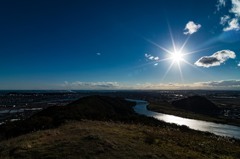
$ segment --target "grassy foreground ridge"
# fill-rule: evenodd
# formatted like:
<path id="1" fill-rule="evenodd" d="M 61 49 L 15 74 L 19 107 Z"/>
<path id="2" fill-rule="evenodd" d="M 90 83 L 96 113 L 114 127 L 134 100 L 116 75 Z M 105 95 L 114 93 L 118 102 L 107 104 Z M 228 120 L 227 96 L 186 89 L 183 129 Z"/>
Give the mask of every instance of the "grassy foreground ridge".
<path id="1" fill-rule="evenodd" d="M 172 158 L 234 158 L 238 158 L 240 154 L 240 144 L 232 140 L 227 140 L 216 136 L 212 136 L 193 134 L 190 132 L 184 132 L 178 129 L 155 127 L 138 124 L 126 124 L 113 122 L 93 121 L 86 120 L 74 122 L 75 121 L 68 122 L 58 128 L 36 132 L 1 142 L 0 148 L 1 158 L 50 158 L 103 158 L 101 159 L 110 158 Z"/>
<path id="2" fill-rule="evenodd" d="M 74 159 L 83 158 L 124 158 L 164 158 L 168 159 L 183 158 L 224 158 L 228 159 L 240 157 L 240 144 L 239 140 L 221 137 L 208 133 L 191 130 L 187 128 L 165 123 L 154 119 L 137 115 L 132 108 L 134 103 L 124 101 L 123 99 L 98 96 L 93 96 L 89 97 L 85 97 L 64 107 L 50 107 L 43 111 L 24 121 L 13 122 L 0 127 L 1 132 L 0 151 L 0 158 L 7 159 L 13 159 L 17 158 L 24 159 L 28 159 L 49 158 L 47 159 L 64 158 Z M 12 133 L 9 135 L 5 132 Z"/>

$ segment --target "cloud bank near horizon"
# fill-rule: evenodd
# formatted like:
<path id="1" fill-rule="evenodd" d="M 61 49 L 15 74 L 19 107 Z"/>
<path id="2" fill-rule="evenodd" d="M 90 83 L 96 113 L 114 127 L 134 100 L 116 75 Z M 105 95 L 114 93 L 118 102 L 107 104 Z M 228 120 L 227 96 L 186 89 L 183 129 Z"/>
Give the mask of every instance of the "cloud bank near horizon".
<path id="1" fill-rule="evenodd" d="M 236 79 L 229 79 L 231 80 L 211 81 L 205 82 L 185 83 L 186 84 L 178 83 L 138 83 L 133 85 L 129 84 L 126 84 L 118 82 L 83 82 L 79 81 L 73 82 L 71 83 L 66 81 L 61 85 L 64 89 L 71 90 L 171 90 L 184 89 L 188 90 L 201 89 L 222 90 L 240 90 L 240 80 Z"/>
<path id="2" fill-rule="evenodd" d="M 63 85 L 63 87 L 64 87 L 68 89 L 116 89 L 120 87 L 119 83 L 117 82 L 86 82 L 76 81 L 71 83 L 67 81 L 65 81 Z"/>
<path id="3" fill-rule="evenodd" d="M 226 81 L 222 80 L 224 81 L 218 81 L 204 82 L 200 83 L 204 86 L 205 85 L 209 87 L 227 87 L 232 88 L 239 87 L 240 89 L 240 80 L 224 80 Z"/>

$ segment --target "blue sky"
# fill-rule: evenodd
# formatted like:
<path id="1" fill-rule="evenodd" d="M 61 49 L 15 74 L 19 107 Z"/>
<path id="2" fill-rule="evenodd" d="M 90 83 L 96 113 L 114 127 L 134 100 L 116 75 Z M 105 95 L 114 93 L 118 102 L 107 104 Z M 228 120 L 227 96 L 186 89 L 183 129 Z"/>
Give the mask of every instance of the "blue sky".
<path id="1" fill-rule="evenodd" d="M 0 17 L 1 21 L 0 30 L 0 89 L 240 89 L 240 0 L 160 0 L 105 0 L 99 1 L 95 0 L 49 1 L 42 0 L 28 1 L 7 0 L 0 2 Z"/>

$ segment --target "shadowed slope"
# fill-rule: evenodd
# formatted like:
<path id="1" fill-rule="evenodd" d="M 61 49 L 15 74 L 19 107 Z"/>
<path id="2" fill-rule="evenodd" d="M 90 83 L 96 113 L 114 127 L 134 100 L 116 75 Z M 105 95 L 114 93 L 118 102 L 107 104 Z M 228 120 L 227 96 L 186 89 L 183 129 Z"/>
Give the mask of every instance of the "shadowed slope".
<path id="1" fill-rule="evenodd" d="M 128 123 L 139 123 L 151 125 L 171 125 L 160 121 L 155 120 L 155 119 L 139 115 L 134 112 L 133 107 L 136 103 L 127 101 L 121 98 L 115 98 L 103 96 L 87 96 L 89 97 L 84 97 L 76 101 L 65 106 L 53 106 L 46 109 L 25 120 L 12 122 L 0 126 L 0 138 L 4 139 L 17 136 L 23 134 L 44 129 L 54 128 L 69 120 L 80 120 L 84 119 L 106 121 L 118 121 Z"/>
<path id="2" fill-rule="evenodd" d="M 121 119 L 129 116 L 130 115 L 134 114 L 134 112 L 132 108 L 135 104 L 134 102 L 130 102 L 123 100 L 125 99 L 118 98 L 114 98 L 103 96 L 87 96 L 89 97 L 84 97 L 74 102 L 62 107 L 57 106 L 49 107 L 48 109 L 44 110 L 34 116 L 45 116 L 54 118 L 55 120 L 78 119 L 85 119 L 83 118 L 96 120 L 113 119 Z"/>
<path id="3" fill-rule="evenodd" d="M 186 98 L 175 101 L 172 102 L 173 105 L 178 108 L 187 110 L 198 113 L 205 114 L 213 115 L 218 113 L 220 110 L 216 105 L 206 98 L 201 96 L 192 96 L 187 98 Z"/>

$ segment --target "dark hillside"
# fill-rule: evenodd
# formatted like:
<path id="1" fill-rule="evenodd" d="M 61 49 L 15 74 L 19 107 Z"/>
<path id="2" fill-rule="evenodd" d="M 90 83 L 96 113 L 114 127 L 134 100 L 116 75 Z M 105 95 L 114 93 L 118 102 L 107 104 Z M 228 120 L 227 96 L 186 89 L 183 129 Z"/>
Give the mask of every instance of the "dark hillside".
<path id="1" fill-rule="evenodd" d="M 135 104 L 134 102 L 128 102 L 121 98 L 114 98 L 103 96 L 87 96 L 89 97 L 84 97 L 66 106 L 60 107 L 56 106 L 50 107 L 40 112 L 34 116 L 41 116 L 50 117 L 56 120 L 77 119 L 90 119 L 94 120 L 115 119 L 121 119 L 133 114 L 134 114 L 134 112 L 132 108 Z"/>
<path id="2" fill-rule="evenodd" d="M 86 119 L 90 120 L 111 121 L 115 121 L 127 123 L 139 123 L 151 125 L 167 125 L 166 123 L 147 117 L 138 115 L 134 112 L 133 107 L 136 103 L 127 101 L 121 98 L 115 98 L 103 96 L 87 96 L 89 97 L 84 97 L 66 106 L 53 106 L 46 109 L 25 120 L 12 122 L 0 126 L 0 139 L 3 139 L 16 136 L 27 133 L 40 130 L 58 127 L 66 121 L 71 120 L 79 120 Z"/>
<path id="3" fill-rule="evenodd" d="M 172 102 L 173 106 L 177 107 L 178 108 L 194 112 L 203 114 L 214 115 L 218 114 L 220 110 L 216 105 L 206 98 L 201 96 L 192 96 L 187 98 L 186 98 L 175 101 Z"/>

